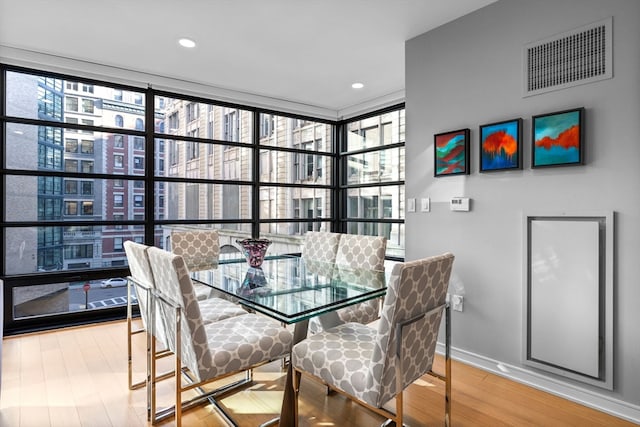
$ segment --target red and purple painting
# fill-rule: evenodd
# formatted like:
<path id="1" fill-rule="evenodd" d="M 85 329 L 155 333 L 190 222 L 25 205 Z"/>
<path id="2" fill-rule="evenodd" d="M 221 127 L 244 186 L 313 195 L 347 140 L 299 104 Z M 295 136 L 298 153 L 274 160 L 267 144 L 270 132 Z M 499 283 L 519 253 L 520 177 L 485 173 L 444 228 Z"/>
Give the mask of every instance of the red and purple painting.
<path id="1" fill-rule="evenodd" d="M 542 115 L 534 116 L 532 124 L 532 168 L 540 167 L 570 165 L 579 165 L 583 163 L 583 124 L 584 108 L 573 109 Z"/>
<path id="2" fill-rule="evenodd" d="M 462 129 L 455 131 L 447 132 L 434 135 L 434 149 L 435 161 L 434 176 L 436 177 L 465 174 L 470 174 L 469 161 L 469 147 L 470 129 Z"/>
<path id="3" fill-rule="evenodd" d="M 522 119 L 518 118 L 512 120 L 489 124 L 480 126 L 480 172 L 494 171 L 512 169 L 520 169 L 522 166 L 521 154 L 522 126 Z"/>

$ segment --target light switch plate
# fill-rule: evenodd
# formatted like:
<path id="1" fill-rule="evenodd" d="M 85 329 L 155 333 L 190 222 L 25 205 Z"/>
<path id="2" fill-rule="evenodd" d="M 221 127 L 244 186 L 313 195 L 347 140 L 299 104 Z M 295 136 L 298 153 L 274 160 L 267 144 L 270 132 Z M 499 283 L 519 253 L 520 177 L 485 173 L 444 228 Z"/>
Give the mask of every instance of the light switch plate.
<path id="1" fill-rule="evenodd" d="M 421 211 L 424 212 L 429 212 L 430 210 L 430 199 L 428 198 L 422 198 L 421 201 Z"/>
<path id="2" fill-rule="evenodd" d="M 416 199 L 414 198 L 411 198 L 407 199 L 407 211 L 410 212 L 415 212 L 416 210 Z"/>

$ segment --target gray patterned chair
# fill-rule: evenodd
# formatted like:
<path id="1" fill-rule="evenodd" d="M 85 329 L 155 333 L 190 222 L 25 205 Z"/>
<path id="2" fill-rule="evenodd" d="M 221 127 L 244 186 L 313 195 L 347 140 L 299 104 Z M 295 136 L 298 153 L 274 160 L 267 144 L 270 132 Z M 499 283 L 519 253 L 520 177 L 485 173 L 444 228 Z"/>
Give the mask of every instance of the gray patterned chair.
<path id="1" fill-rule="evenodd" d="M 334 270 L 333 280 L 347 283 L 353 285 L 359 285 L 377 288 L 381 288 L 385 286 L 385 271 L 348 268 L 337 266 Z M 379 312 L 380 303 L 378 299 L 374 299 L 366 302 L 349 306 L 336 311 L 341 323 L 356 322 L 366 324 L 373 322 L 379 318 L 380 310 Z"/>
<path id="2" fill-rule="evenodd" d="M 344 234 L 340 239 L 338 250 L 336 254 L 335 262 L 337 266 L 358 269 L 364 269 L 380 271 L 384 270 L 384 264 L 387 242 L 386 237 L 349 234 Z"/>
<path id="3" fill-rule="evenodd" d="M 123 245 L 126 255 L 130 272 L 127 283 L 127 318 L 128 382 L 130 390 L 138 389 L 146 384 L 146 379 L 134 383 L 133 378 L 133 362 L 132 351 L 133 347 L 132 340 L 133 336 L 142 333 L 149 331 L 148 326 L 148 306 L 151 301 L 151 290 L 153 287 L 153 277 L 146 253 L 147 246 L 130 241 L 125 241 Z M 135 330 L 133 329 L 132 290 L 134 290 L 137 298 L 142 323 L 142 327 Z M 155 329 L 162 336 L 158 336 L 158 341 L 165 342 L 162 326 Z M 147 337 L 147 353 L 150 349 L 149 337 Z"/>
<path id="4" fill-rule="evenodd" d="M 218 267 L 218 263 L 220 252 L 219 238 L 218 231 L 214 229 L 172 231 L 170 240 L 171 246 L 171 250 L 174 254 L 182 256 L 188 268 L 191 272 L 214 269 Z M 196 283 L 195 288 L 198 299 L 204 299 L 212 297 L 211 288 Z"/>
<path id="5" fill-rule="evenodd" d="M 260 315 L 247 313 L 209 324 L 204 323 L 199 304 L 193 289 L 190 273 L 182 257 L 151 246 L 147 251 L 154 276 L 157 291 L 155 298 L 162 303 L 160 313 L 166 321 L 167 346 L 176 354 L 175 363 L 176 401 L 173 407 L 157 412 L 154 386 L 151 398 L 151 412 L 155 423 L 174 413 L 177 427 L 181 426 L 182 411 L 208 399 L 211 394 L 203 393 L 188 401 L 182 403 L 182 394 L 188 390 L 199 389 L 205 384 L 252 368 L 290 354 L 294 334 L 280 326 L 279 322 Z M 182 379 L 181 372 L 188 373 L 189 381 Z"/>
<path id="6" fill-rule="evenodd" d="M 345 234 L 340 240 L 335 262 L 338 274 L 342 276 L 341 280 L 350 279 L 355 280 L 357 284 L 366 285 L 367 274 L 373 278 L 369 286 L 379 286 L 380 279 L 379 272 L 384 272 L 384 264 L 387 242 L 386 237 Z M 356 322 L 365 324 L 375 321 L 379 317 L 381 300 L 374 299 L 339 310 L 336 312 L 342 322 Z"/>
<path id="7" fill-rule="evenodd" d="M 295 374 L 294 381 L 296 424 L 299 415 L 297 402 L 300 384 L 300 374 L 305 374 L 323 383 L 349 397 L 358 403 L 395 422 L 396 426 L 403 426 L 402 392 L 405 388 L 426 373 L 431 372 L 442 314 L 446 306 L 445 300 L 454 257 L 451 253 L 440 255 L 420 260 L 396 264 L 392 271 L 377 329 L 358 323 L 347 323 L 310 336 L 293 347 L 291 361 Z M 450 424 L 450 372 L 449 343 L 450 329 L 447 306 L 447 319 L 445 339 L 446 352 L 445 375 L 433 374 L 445 381 L 445 425 Z M 382 407 L 395 396 L 396 403 L 395 414 Z"/>
<path id="8" fill-rule="evenodd" d="M 308 231 L 305 235 L 302 251 L 302 257 L 306 260 L 310 260 L 318 262 L 326 262 L 331 263 L 335 262 L 339 244 L 342 235 L 341 233 L 323 232 Z"/>
<path id="9" fill-rule="evenodd" d="M 304 258 L 306 271 L 311 274 L 320 274 L 326 277 L 331 278 L 333 274 L 336 256 L 340 240 L 343 234 L 339 233 L 327 232 L 308 231 L 305 235 L 301 255 Z M 318 318 L 311 318 L 309 322 L 308 329 L 310 333 L 320 332 L 323 328 Z"/>
<path id="10" fill-rule="evenodd" d="M 149 310 L 155 305 L 156 314 L 159 308 L 157 303 L 152 299 L 152 294 L 156 286 L 152 270 L 147 253 L 149 246 L 126 240 L 123 244 L 127 258 L 131 275 L 128 279 L 128 293 L 131 294 L 131 285 L 135 290 L 138 301 L 143 328 L 133 331 L 131 297 L 128 298 L 127 311 L 128 365 L 129 388 L 133 390 L 148 384 L 146 379 L 135 383 L 133 381 L 132 336 L 147 331 L 147 356 L 155 360 L 172 354 L 167 345 L 166 332 L 166 326 L 161 316 L 153 316 Z M 231 317 L 247 314 L 245 310 L 233 303 L 219 298 L 211 298 L 198 301 L 205 325 L 211 323 Z M 158 375 L 152 368 L 151 360 L 147 359 L 147 377 L 155 382 L 173 376 L 172 372 Z M 163 347 L 159 352 L 156 348 L 156 342 Z M 149 328 L 152 316 L 155 328 Z"/>

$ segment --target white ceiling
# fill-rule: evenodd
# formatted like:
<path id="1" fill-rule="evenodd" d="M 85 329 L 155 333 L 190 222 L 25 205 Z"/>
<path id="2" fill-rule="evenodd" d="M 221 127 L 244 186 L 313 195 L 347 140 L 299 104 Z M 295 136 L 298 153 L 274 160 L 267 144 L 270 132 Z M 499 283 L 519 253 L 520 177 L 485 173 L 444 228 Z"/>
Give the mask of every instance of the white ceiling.
<path id="1" fill-rule="evenodd" d="M 496 0 L 153 0 L 0 0 L 0 47 L 32 51 L 116 67 L 199 84 L 326 109 L 337 112 L 404 92 L 404 42 L 409 39 L 489 4 Z M 192 50 L 187 50 L 176 44 L 179 37 L 190 37 L 199 44 Z M 351 82 L 364 82 L 365 88 L 358 90 L 351 89 Z"/>

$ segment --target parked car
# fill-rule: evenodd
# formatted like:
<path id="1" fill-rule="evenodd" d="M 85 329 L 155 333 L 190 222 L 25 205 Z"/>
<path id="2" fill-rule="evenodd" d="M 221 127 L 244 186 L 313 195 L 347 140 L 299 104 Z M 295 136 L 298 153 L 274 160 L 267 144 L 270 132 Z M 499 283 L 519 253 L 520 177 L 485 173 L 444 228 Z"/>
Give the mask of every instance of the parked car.
<path id="1" fill-rule="evenodd" d="M 100 287 L 103 288 L 119 287 L 126 286 L 127 284 L 127 279 L 123 278 L 111 278 L 101 282 Z"/>

